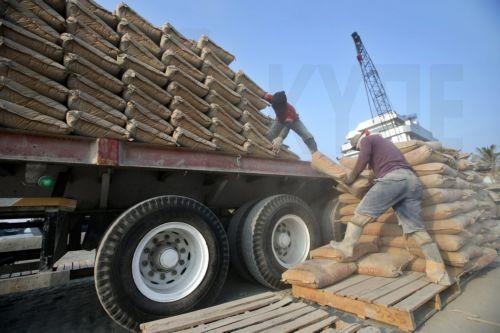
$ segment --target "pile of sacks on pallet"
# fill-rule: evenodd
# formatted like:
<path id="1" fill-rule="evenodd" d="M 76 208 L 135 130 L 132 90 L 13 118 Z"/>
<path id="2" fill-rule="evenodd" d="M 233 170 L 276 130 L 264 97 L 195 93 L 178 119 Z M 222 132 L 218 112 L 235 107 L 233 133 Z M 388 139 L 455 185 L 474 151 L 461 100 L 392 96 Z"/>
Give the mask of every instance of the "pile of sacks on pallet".
<path id="1" fill-rule="evenodd" d="M 234 72 L 228 65 L 236 58 L 205 35 L 196 42 L 186 38 L 167 22 L 158 29 L 125 4 L 120 4 L 113 14 L 91 0 L 0 0 L 0 126 L 54 134 L 71 134 L 135 141 L 171 146 L 182 146 L 200 150 L 217 150 L 233 154 L 245 154 L 267 158 L 275 157 L 297 159 L 296 155 L 285 148 L 277 156 L 271 151 L 272 144 L 265 136 L 272 119 L 260 112 L 269 105 L 263 98 L 265 92 L 242 71 Z"/>
<path id="2" fill-rule="evenodd" d="M 500 222 L 496 213 L 496 206 L 488 191 L 484 190 L 479 175 L 472 171 L 472 164 L 459 151 L 443 148 L 439 142 L 409 141 L 397 144 L 418 176 L 423 186 L 422 216 L 427 230 L 438 246 L 450 276 L 458 278 L 465 273 L 483 268 L 493 262 L 497 256 L 497 250 L 500 246 Z M 322 288 L 332 284 L 354 273 L 386 277 L 396 277 L 406 270 L 420 272 L 425 272 L 426 266 L 424 256 L 416 243 L 404 235 L 392 208 L 372 223 L 365 226 L 361 237 L 355 247 L 353 257 L 344 258 L 341 252 L 327 245 L 310 252 L 310 260 L 300 264 L 283 273 L 282 279 L 289 283 L 314 288 Z M 343 223 L 348 223 L 354 215 L 355 209 L 371 185 L 369 171 L 364 171 L 361 177 L 349 187 L 342 185 L 336 186 L 341 193 L 339 197 L 340 206 L 338 220 Z M 336 164 L 318 151 L 312 158 L 313 167 L 339 180 L 354 167 L 357 157 L 347 157 L 340 159 L 340 164 Z"/>

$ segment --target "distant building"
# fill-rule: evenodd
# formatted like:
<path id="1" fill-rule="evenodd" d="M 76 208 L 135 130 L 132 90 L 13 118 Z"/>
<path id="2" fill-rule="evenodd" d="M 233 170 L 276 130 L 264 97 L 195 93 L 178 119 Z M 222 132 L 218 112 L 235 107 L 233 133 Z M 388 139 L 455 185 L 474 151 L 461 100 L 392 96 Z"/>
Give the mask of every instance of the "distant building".
<path id="1" fill-rule="evenodd" d="M 367 129 L 373 134 L 379 134 L 386 138 L 390 138 L 394 142 L 402 142 L 412 140 L 432 141 L 436 140 L 430 131 L 422 127 L 419 123 L 415 114 L 409 115 L 400 115 L 395 112 L 388 112 L 382 116 L 378 116 L 359 123 L 355 129 L 350 131 L 349 132 L 346 137 L 347 141 L 342 145 L 341 150 L 344 156 L 355 155 L 357 152 L 352 149 L 349 139 L 358 134 L 360 130 Z"/>

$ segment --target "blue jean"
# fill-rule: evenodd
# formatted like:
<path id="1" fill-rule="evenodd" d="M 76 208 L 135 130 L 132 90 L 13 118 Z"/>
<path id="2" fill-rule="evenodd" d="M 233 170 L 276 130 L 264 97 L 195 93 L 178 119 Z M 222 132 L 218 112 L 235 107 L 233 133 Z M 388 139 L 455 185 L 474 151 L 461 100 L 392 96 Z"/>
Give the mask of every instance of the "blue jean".
<path id="1" fill-rule="evenodd" d="M 421 215 L 422 186 L 417 176 L 410 169 L 398 169 L 388 173 L 384 177 L 376 179 L 374 185 L 367 193 L 361 201 L 356 210 L 356 213 L 369 216 L 376 218 L 383 214 L 386 210 L 392 207 L 395 211 L 399 225 L 401 225 L 405 234 L 412 233 L 416 231 L 425 230 L 425 226 L 422 220 Z"/>

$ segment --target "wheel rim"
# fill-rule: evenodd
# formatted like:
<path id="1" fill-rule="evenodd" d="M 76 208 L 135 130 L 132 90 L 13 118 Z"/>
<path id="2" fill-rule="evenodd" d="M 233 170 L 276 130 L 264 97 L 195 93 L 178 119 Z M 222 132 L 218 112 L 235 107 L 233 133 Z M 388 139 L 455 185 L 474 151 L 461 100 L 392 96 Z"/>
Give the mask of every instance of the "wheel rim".
<path id="1" fill-rule="evenodd" d="M 272 248 L 274 256 L 280 264 L 286 268 L 289 268 L 305 260 L 309 252 L 310 246 L 310 235 L 306 224 L 298 215 L 288 214 L 281 217 L 275 225 L 272 234 Z"/>
<path id="2" fill-rule="evenodd" d="M 183 298 L 190 294 L 199 286 L 206 274 L 208 267 L 209 256 L 208 247 L 202 234 L 195 228 L 187 223 L 179 222 L 168 222 L 157 227 L 148 232 L 141 240 L 135 250 L 132 262 L 132 274 L 135 285 L 145 297 L 158 302 L 172 302 Z"/>

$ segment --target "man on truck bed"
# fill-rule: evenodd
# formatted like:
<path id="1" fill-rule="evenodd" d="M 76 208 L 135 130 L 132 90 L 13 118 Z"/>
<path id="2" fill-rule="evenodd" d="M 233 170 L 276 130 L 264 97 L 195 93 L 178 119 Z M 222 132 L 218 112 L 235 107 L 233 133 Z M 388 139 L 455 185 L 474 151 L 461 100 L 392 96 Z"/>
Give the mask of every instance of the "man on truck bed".
<path id="1" fill-rule="evenodd" d="M 293 106 L 287 102 L 287 98 L 284 91 L 281 91 L 274 94 L 266 93 L 264 99 L 271 103 L 276 115 L 276 117 L 266 137 L 273 143 L 273 152 L 278 153 L 281 147 L 283 141 L 286 137 L 291 129 L 301 137 L 311 153 L 311 154 L 317 151 L 317 146 L 314 138 L 299 118 L 298 114 Z"/>
<path id="2" fill-rule="evenodd" d="M 331 246 L 343 252 L 346 257 L 351 257 L 353 253 L 353 247 L 359 238 L 365 225 L 374 221 L 390 207 L 394 209 L 399 223 L 402 227 L 405 236 L 409 235 L 420 247 L 425 256 L 426 262 L 426 274 L 431 281 L 444 285 L 450 285 L 451 282 L 436 243 L 430 237 L 421 218 L 422 185 L 403 155 L 391 141 L 379 135 L 369 135 L 369 131 L 365 130 L 351 139 L 351 144 L 353 148 L 360 151 L 356 164 L 351 173 L 347 175 L 345 181 L 347 185 L 352 184 L 367 165 L 372 169 L 376 177 L 374 185 L 363 198 L 357 207 L 352 221 L 348 223 L 345 236 L 342 242 L 331 242 Z"/>

